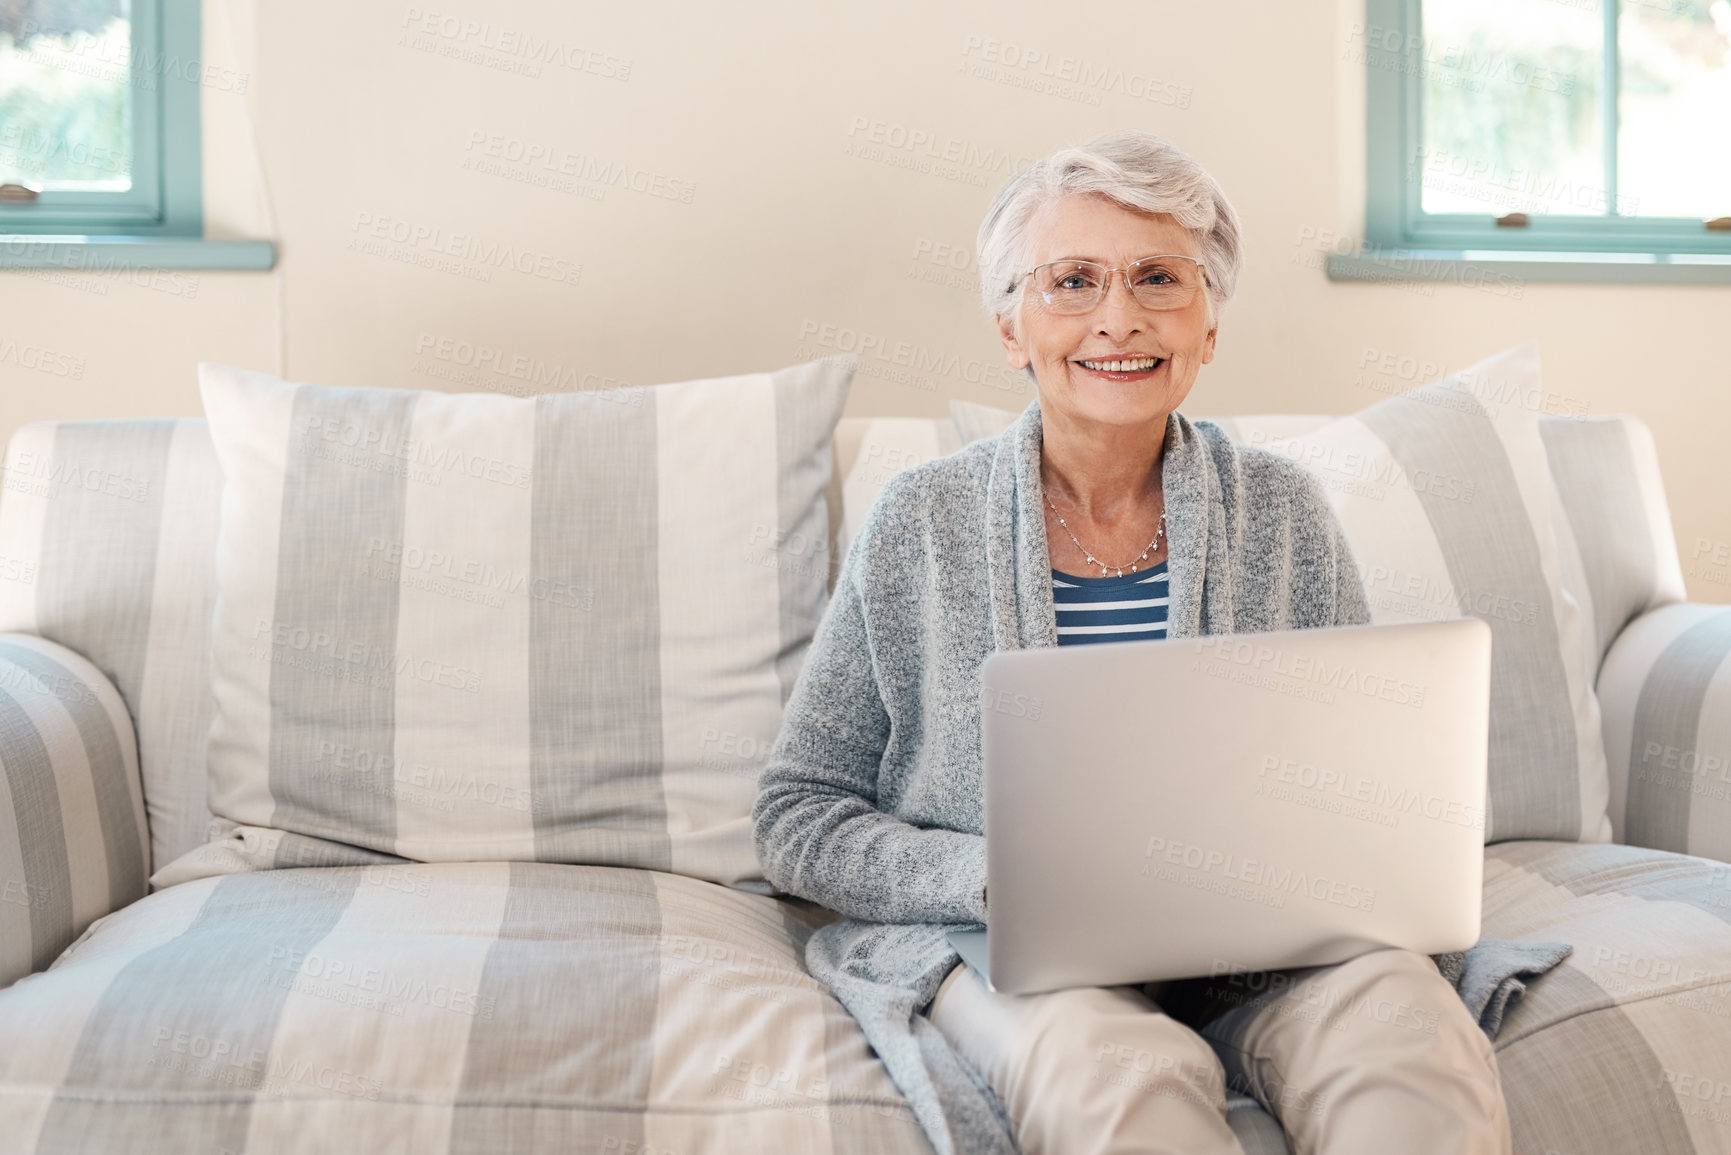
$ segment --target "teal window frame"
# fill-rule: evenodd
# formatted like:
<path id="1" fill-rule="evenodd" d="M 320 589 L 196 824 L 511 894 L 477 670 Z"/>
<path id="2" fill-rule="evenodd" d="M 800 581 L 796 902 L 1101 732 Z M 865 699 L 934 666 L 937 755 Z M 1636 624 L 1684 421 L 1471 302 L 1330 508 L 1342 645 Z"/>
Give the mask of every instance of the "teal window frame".
<path id="1" fill-rule="evenodd" d="M 1606 40 L 1601 56 L 1609 81 L 1601 86 L 1605 199 L 1613 212 L 1600 216 L 1531 214 L 1525 227 L 1499 227 L 1495 213 L 1473 214 L 1425 213 L 1421 205 L 1422 176 L 1417 165 L 1407 163 L 1422 144 L 1424 54 L 1420 0 L 1366 0 L 1365 51 L 1367 86 L 1367 165 L 1365 241 L 1366 249 L 1731 255 L 1731 233 L 1709 231 L 1698 218 L 1641 218 L 1616 215 L 1618 82 L 1616 23 L 1622 0 L 1601 0 Z"/>
<path id="2" fill-rule="evenodd" d="M 132 0 L 130 52 L 133 99 L 132 188 L 126 191 L 43 190 L 33 202 L 0 204 L 0 234 L 39 236 L 122 236 L 154 238 L 196 238 L 203 233 L 200 107 L 199 102 L 202 69 L 200 0 Z"/>

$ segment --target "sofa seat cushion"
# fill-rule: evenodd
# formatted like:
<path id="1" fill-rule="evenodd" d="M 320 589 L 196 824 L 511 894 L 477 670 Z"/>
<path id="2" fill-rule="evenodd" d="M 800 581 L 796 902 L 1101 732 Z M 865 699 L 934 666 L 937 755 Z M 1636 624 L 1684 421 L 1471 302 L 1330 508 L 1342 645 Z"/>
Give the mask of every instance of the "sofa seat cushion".
<path id="1" fill-rule="evenodd" d="M 0 1130 L 8 1150 L 52 1152 L 328 1151 L 461 1152 L 930 1151 L 911 1113 L 844 1009 L 805 973 L 800 960 L 810 927 L 791 905 L 684 877 L 642 870 L 529 863 L 450 864 L 276 870 L 211 878 L 164 889 L 97 923 L 51 967 L 0 994 Z"/>
<path id="2" fill-rule="evenodd" d="M 1556 1151 L 1579 1155 L 1731 1152 L 1731 866 L 1700 858 L 1620 845 L 1522 841 L 1487 848 L 1483 916 L 1485 937 L 1570 942 L 1575 952 L 1564 964 L 1535 983 L 1507 1015 L 1496 1044 L 1517 1151 Z"/>

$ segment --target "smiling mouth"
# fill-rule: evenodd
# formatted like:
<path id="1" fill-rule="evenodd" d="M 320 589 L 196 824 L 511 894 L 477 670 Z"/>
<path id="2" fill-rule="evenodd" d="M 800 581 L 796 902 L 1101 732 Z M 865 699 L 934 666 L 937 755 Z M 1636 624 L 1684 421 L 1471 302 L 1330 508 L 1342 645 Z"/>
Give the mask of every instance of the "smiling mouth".
<path id="1" fill-rule="evenodd" d="M 1128 373 L 1152 371 L 1164 363 L 1164 359 L 1152 357 L 1107 360 L 1078 360 L 1078 364 L 1092 371 L 1114 373 Z"/>

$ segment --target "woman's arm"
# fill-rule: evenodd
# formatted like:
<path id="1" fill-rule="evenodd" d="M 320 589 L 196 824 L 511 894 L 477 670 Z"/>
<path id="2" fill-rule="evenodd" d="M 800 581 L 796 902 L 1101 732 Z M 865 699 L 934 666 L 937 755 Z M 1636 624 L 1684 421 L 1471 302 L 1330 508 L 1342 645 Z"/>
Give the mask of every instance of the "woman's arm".
<path id="1" fill-rule="evenodd" d="M 1315 578 L 1305 584 L 1306 603 L 1294 606 L 1294 628 L 1305 628 L 1369 624 L 1372 616 L 1356 557 L 1319 479 L 1300 466 L 1276 456 L 1276 468 L 1287 474 L 1286 490 L 1292 495 L 1285 511 L 1289 524 L 1299 529 L 1299 541 L 1295 543 L 1295 563 L 1313 571 Z M 1316 604 L 1307 604 L 1314 597 Z"/>
<path id="2" fill-rule="evenodd" d="M 763 774 L 753 816 L 755 845 L 767 879 L 777 887 L 855 919 L 891 923 L 972 923 L 984 921 L 985 849 L 983 836 L 911 825 L 877 809 L 878 770 L 892 730 L 875 671 L 860 575 L 869 543 L 863 526 L 839 576 L 834 598 L 812 644 Z"/>
<path id="3" fill-rule="evenodd" d="M 1284 453 L 1232 443 L 1217 425 L 1206 421 L 1197 423 L 1215 457 L 1216 468 L 1242 521 L 1243 535 L 1237 542 L 1247 558 L 1290 556 L 1291 572 L 1280 579 L 1290 600 L 1284 607 L 1246 607 L 1259 629 L 1302 629 L 1367 624 L 1371 621 L 1370 606 L 1358 562 L 1320 479 Z"/>
<path id="4" fill-rule="evenodd" d="M 1370 608 L 1356 558 L 1340 524 L 1327 500 L 1319 495 L 1324 515 L 1328 518 L 1333 546 L 1334 594 L 1334 625 L 1370 624 L 1371 619 Z"/>

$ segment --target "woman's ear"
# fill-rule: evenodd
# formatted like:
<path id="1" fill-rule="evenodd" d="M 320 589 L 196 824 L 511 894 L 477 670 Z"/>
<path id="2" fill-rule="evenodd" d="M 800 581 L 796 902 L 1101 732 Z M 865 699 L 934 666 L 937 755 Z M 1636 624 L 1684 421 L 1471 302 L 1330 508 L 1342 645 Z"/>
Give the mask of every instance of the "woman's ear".
<path id="1" fill-rule="evenodd" d="M 1201 364 L 1210 364 L 1214 358 L 1218 328 L 1217 324 L 1208 330 L 1204 340 L 1203 351 L 1201 359 Z"/>
<path id="2" fill-rule="evenodd" d="M 1025 369 L 1030 365 L 1031 359 L 1023 347 L 1015 331 L 1014 316 L 1005 314 L 995 314 L 994 318 L 997 323 L 1001 343 L 1004 349 L 1008 363 L 1014 368 Z"/>

